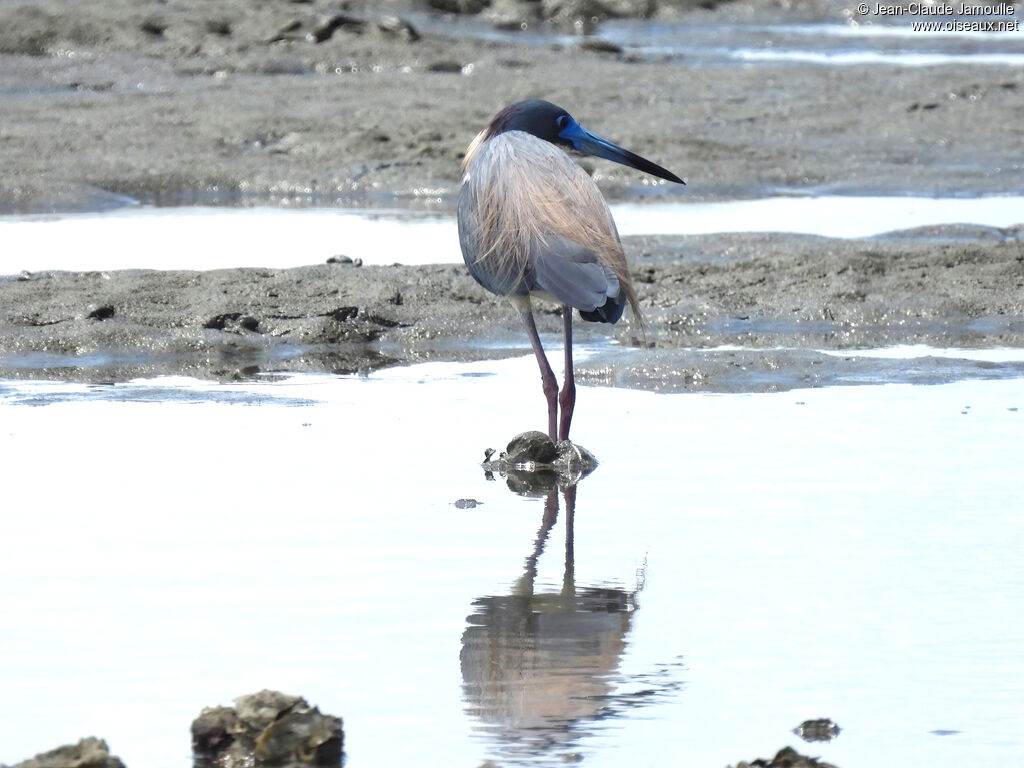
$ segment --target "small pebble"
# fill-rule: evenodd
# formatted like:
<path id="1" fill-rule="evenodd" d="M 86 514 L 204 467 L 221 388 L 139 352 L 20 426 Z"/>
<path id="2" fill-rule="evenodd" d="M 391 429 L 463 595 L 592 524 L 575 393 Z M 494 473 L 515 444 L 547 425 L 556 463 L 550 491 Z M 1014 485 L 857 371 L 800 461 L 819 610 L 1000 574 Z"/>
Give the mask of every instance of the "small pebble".
<path id="1" fill-rule="evenodd" d="M 839 735 L 841 728 L 833 721 L 828 718 L 823 718 L 819 719 L 804 721 L 792 731 L 808 742 L 825 741 L 829 741 Z"/>
<path id="2" fill-rule="evenodd" d="M 463 66 L 460 62 L 449 60 L 441 60 L 430 63 L 426 68 L 428 72 L 441 73 L 462 73 Z"/>

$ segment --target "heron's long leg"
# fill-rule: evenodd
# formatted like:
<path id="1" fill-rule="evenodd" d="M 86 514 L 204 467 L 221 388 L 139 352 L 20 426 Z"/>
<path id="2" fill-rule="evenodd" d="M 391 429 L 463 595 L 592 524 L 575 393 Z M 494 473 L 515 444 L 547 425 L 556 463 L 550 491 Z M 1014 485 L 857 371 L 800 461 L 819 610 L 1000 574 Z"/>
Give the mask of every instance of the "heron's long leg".
<path id="1" fill-rule="evenodd" d="M 557 440 L 557 401 L 558 389 L 555 377 L 543 349 L 532 313 L 529 309 L 521 310 L 521 316 L 526 329 L 541 372 L 543 390 L 548 406 L 548 435 L 553 441 Z"/>
<path id="2" fill-rule="evenodd" d="M 575 402 L 575 386 L 572 353 L 572 307 L 563 304 L 565 355 L 565 371 L 563 387 L 559 396 L 559 404 L 561 408 L 561 413 L 559 429 L 559 439 L 568 441 L 570 428 Z"/>

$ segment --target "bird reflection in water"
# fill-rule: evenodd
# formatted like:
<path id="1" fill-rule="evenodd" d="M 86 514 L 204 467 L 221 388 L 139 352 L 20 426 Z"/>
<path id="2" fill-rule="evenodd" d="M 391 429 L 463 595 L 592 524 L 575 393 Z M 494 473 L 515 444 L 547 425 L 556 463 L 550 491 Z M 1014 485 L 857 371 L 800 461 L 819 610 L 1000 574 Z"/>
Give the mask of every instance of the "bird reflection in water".
<path id="1" fill-rule="evenodd" d="M 461 666 L 466 706 L 505 760 L 533 758 L 543 755 L 560 755 L 561 759 L 574 759 L 573 747 L 598 721 L 621 713 L 625 708 L 643 704 L 683 685 L 662 673 L 623 682 L 618 670 L 642 585 L 642 572 L 632 591 L 606 586 L 577 586 L 574 571 L 574 521 L 577 485 L 551 486 L 546 492 L 542 522 L 521 577 L 513 584 L 511 594 L 477 598 L 462 639 Z M 560 591 L 541 591 L 536 588 L 537 565 L 559 514 L 559 493 L 565 502 L 566 541 L 563 580 Z M 644 684 L 647 689 L 624 694 L 617 692 L 624 682 Z"/>

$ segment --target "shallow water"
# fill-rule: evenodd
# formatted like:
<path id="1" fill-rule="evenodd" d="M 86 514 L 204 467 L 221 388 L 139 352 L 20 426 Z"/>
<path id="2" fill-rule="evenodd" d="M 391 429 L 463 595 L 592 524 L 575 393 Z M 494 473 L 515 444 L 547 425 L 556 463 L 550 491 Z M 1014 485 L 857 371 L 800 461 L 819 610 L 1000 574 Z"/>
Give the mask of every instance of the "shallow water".
<path id="1" fill-rule="evenodd" d="M 592 387 L 580 389 L 574 437 L 603 462 L 576 491 L 571 572 L 567 568 L 565 496 L 553 521 L 543 498 L 520 498 L 479 470 L 482 450 L 542 421 L 534 362 L 527 358 L 471 364 L 431 364 L 384 370 L 362 377 L 302 376 L 236 386 L 169 378 L 103 387 L 45 382 L 0 382 L 0 462 L 20 501 L 1 518 L 0 669 L 0 761 L 9 763 L 88 733 L 104 736 L 128 765 L 185 766 L 189 758 L 188 725 L 201 708 L 268 686 L 297 694 L 345 718 L 348 765 L 560 765 L 581 755 L 586 765 L 723 765 L 800 742 L 789 730 L 807 718 L 831 717 L 845 729 L 831 744 L 797 745 L 838 765 L 1011 765 L 1024 747 L 1019 721 L 1024 701 L 1024 565 L 1024 488 L 1018 478 L 1024 447 L 1024 380 L 844 387 L 761 395 L 670 395 Z M 453 505 L 461 497 L 483 502 L 470 510 Z"/>
<path id="2" fill-rule="evenodd" d="M 875 16 L 849 16 L 844 22 L 794 23 L 739 23 L 653 22 L 646 20 L 609 20 L 592 30 L 592 36 L 620 47 L 627 56 L 683 63 L 689 67 L 721 67 L 759 65 L 784 66 L 798 62 L 832 66 L 875 65 L 906 67 L 946 65 L 979 65 L 1008 67 L 1024 65 L 1024 33 L 1018 13 L 983 16 L 907 16 L 889 19 Z M 539 45 L 574 46 L 587 38 L 578 35 L 552 34 L 540 27 L 506 31 L 475 20 L 448 18 L 440 19 L 424 14 L 414 17 L 421 28 L 466 37 Z M 1004 22 L 1004 31 L 974 31 L 953 26 L 957 22 Z M 914 22 L 939 23 L 934 28 L 914 28 Z"/>
<path id="3" fill-rule="evenodd" d="M 948 65 L 974 65 L 1019 66 L 1024 64 L 1024 30 L 1019 28 L 996 32 L 958 31 L 952 28 L 915 29 L 912 23 L 921 21 L 942 23 L 969 20 L 952 16 L 935 18 L 914 17 L 879 23 L 867 19 L 862 23 L 770 24 L 648 24 L 626 21 L 608 23 L 600 28 L 600 37 L 622 46 L 628 53 L 641 56 L 675 59 L 692 66 L 724 66 L 757 63 L 762 65 L 804 63 L 838 66 L 851 65 L 925 66 Z M 1019 14 L 984 17 L 986 21 L 1014 23 Z"/>
<path id="4" fill-rule="evenodd" d="M 43 216 L 0 216 L 0 274 L 15 274 L 23 270 L 208 269 L 249 266 L 282 268 L 322 262 L 336 254 L 361 259 L 368 264 L 462 263 L 454 216 L 433 211 L 189 207 L 185 208 L 129 207 L 106 212 Z M 885 196 L 785 196 L 717 202 L 619 204 L 611 207 L 621 235 L 686 235 L 727 232 L 787 232 L 845 238 L 867 237 L 897 230 L 948 224 L 1008 227 L 1024 223 L 1024 196 L 949 197 Z"/>

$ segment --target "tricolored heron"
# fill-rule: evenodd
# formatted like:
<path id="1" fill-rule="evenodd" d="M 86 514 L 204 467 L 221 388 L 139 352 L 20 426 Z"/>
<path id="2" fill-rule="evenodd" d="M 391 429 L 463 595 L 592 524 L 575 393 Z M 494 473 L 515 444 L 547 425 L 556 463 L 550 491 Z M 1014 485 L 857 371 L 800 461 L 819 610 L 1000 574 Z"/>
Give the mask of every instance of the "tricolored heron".
<path id="1" fill-rule="evenodd" d="M 673 173 L 582 128 L 564 109 L 546 101 L 533 99 L 517 102 L 501 110 L 470 144 L 463 161 L 464 174 L 458 202 L 458 228 L 464 260 L 472 276 L 487 290 L 510 299 L 522 317 L 540 368 L 543 387 L 548 406 L 548 433 L 551 440 L 568 439 L 575 399 L 572 353 L 572 309 L 576 307 L 584 321 L 617 323 L 628 301 L 638 319 L 639 311 L 618 233 L 606 201 L 591 177 L 566 154 L 565 148 L 611 160 L 673 182 L 685 183 Z M 543 350 L 531 309 L 531 295 L 562 303 L 565 344 L 565 381 L 560 394 L 553 372 Z"/>

